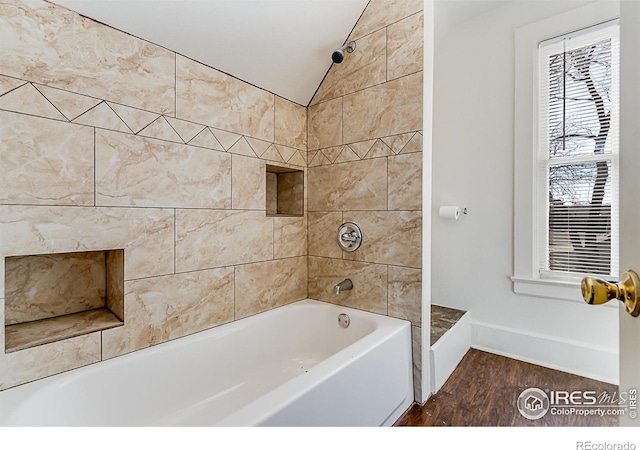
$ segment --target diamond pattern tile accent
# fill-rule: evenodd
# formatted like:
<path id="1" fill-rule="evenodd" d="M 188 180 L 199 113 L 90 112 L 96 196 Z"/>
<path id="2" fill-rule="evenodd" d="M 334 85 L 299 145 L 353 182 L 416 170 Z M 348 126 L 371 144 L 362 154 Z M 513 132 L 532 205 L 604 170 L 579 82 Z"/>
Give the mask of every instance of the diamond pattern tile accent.
<path id="1" fill-rule="evenodd" d="M 376 139 L 371 140 L 349 144 L 349 147 L 357 154 L 360 159 L 364 158 L 376 141 Z"/>
<path id="2" fill-rule="evenodd" d="M 281 155 L 278 151 L 274 145 L 271 145 L 261 156 L 262 159 L 264 159 L 277 162 L 285 162 Z"/>
<path id="3" fill-rule="evenodd" d="M 73 123 L 81 124 L 101 128 L 128 133 L 131 134 L 131 130 L 127 126 L 107 104 L 106 102 L 101 102 L 101 103 L 80 116 L 73 121 Z"/>
<path id="4" fill-rule="evenodd" d="M 297 149 L 281 145 L 274 144 L 274 146 L 280 154 L 285 162 L 288 162 L 298 151 Z"/>
<path id="5" fill-rule="evenodd" d="M 68 121 L 61 112 L 56 109 L 30 82 L 5 94 L 0 97 L 0 109 L 53 119 L 59 120 Z"/>
<path id="6" fill-rule="evenodd" d="M 419 133 L 415 133 L 413 137 L 409 142 L 402 150 L 400 154 L 412 153 L 417 152 L 422 152 L 423 148 L 423 135 Z"/>
<path id="7" fill-rule="evenodd" d="M 360 159 L 356 153 L 348 146 L 344 146 L 342 151 L 338 156 L 334 162 L 336 163 L 347 162 L 355 161 L 359 161 Z"/>
<path id="8" fill-rule="evenodd" d="M 67 91 L 42 85 L 34 84 L 34 87 L 43 95 L 70 121 L 74 119 L 97 105 L 102 100 Z"/>
<path id="9" fill-rule="evenodd" d="M 153 122 L 159 117 L 159 114 L 155 113 L 109 102 L 108 104 L 121 119 L 131 130 L 135 134 L 136 134 Z"/>
<path id="10" fill-rule="evenodd" d="M 384 143 L 388 145 L 395 154 L 401 153 L 401 151 L 411 139 L 415 133 L 406 133 L 404 134 L 386 137 L 381 138 Z"/>
<path id="11" fill-rule="evenodd" d="M 257 139 L 249 137 L 246 137 L 246 139 L 249 144 L 252 148 L 256 155 L 260 156 L 269 148 L 271 144 L 270 142 Z"/>
<path id="12" fill-rule="evenodd" d="M 187 143 L 190 145 L 207 148 L 213 150 L 226 151 L 223 147 L 213 134 L 209 128 L 205 128 L 191 140 Z"/>
<path id="13" fill-rule="evenodd" d="M 241 138 L 229 149 L 227 150 L 228 152 L 242 155 L 256 157 L 256 155 L 251 147 L 245 139 Z"/>
<path id="14" fill-rule="evenodd" d="M 370 150 L 365 156 L 365 159 L 369 159 L 378 157 L 393 156 L 395 155 L 387 145 L 381 140 L 377 140 Z"/>
<path id="15" fill-rule="evenodd" d="M 227 151 L 232 147 L 239 141 L 242 136 L 237 134 L 213 128 L 209 128 L 217 139 Z"/>
<path id="16" fill-rule="evenodd" d="M 290 164 L 294 165 L 303 166 L 303 167 L 307 165 L 307 163 L 302 155 L 302 151 L 297 151 L 288 162 Z"/>
<path id="17" fill-rule="evenodd" d="M 323 165 L 328 165 L 332 163 L 326 158 L 322 152 L 318 152 L 313 159 L 309 163 L 309 167 L 313 167 Z"/>
<path id="18" fill-rule="evenodd" d="M 333 163 L 341 152 L 343 147 L 344 146 L 335 146 L 337 147 L 325 148 L 327 149 L 322 149 L 322 152 L 329 161 Z"/>
<path id="19" fill-rule="evenodd" d="M 178 143 L 183 143 L 182 138 L 178 134 L 162 115 L 153 122 L 139 132 L 138 135 L 148 137 L 160 139 Z"/>
<path id="20" fill-rule="evenodd" d="M 164 117 L 180 136 L 183 140 L 186 143 L 193 139 L 197 135 L 206 127 L 196 123 L 170 117 Z"/>
<path id="21" fill-rule="evenodd" d="M 27 83 L 27 82 L 22 80 L 6 76 L 0 75 L 0 96 Z"/>

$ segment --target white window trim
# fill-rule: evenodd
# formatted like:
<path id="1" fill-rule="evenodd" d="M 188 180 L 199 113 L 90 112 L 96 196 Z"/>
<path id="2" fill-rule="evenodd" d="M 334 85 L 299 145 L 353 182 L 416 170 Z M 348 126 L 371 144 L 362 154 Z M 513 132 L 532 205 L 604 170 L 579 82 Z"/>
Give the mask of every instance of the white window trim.
<path id="1" fill-rule="evenodd" d="M 555 299 L 583 302 L 580 290 L 580 282 L 574 279 L 540 279 L 536 241 L 536 230 L 537 212 L 535 170 L 537 162 L 537 141 L 538 99 L 538 44 L 542 41 L 619 18 L 619 2 L 604 1 L 591 3 L 587 5 L 517 29 L 515 35 L 515 102 L 514 141 L 515 149 L 514 166 L 514 272 L 512 277 L 514 292 L 518 294 Z"/>

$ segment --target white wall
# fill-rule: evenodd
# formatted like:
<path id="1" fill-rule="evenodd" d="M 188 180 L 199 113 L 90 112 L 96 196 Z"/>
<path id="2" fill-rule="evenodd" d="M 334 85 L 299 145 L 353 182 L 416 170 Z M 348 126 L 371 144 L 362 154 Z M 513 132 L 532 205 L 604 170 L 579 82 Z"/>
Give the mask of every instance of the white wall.
<path id="1" fill-rule="evenodd" d="M 581 303 L 515 295 L 509 277 L 513 275 L 514 97 L 514 29 L 588 3 L 584 1 L 553 1 L 517 0 L 466 21 L 436 39 L 434 94 L 432 246 L 432 303 L 470 311 L 472 319 L 472 346 L 478 348 L 546 366 L 614 383 L 618 380 L 618 320 L 616 307 L 593 307 Z M 455 222 L 439 218 L 437 212 L 439 205 L 456 204 L 468 208 L 469 214 Z M 436 21 L 439 8 L 446 7 L 442 1 L 436 2 Z"/>

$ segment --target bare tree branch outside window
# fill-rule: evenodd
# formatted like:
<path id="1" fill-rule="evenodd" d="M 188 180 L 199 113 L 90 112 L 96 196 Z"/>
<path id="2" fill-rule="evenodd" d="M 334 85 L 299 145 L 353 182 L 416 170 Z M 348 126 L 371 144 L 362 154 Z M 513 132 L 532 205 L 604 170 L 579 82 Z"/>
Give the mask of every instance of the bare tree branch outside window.
<path id="1" fill-rule="evenodd" d="M 591 45 L 553 55 L 549 58 L 549 160 L 549 269 L 559 271 L 609 274 L 611 253 L 611 168 L 610 161 L 567 163 L 566 158 L 611 153 L 610 133 L 612 100 L 611 40 L 607 39 Z M 554 164 L 553 160 L 563 158 L 563 164 Z"/>

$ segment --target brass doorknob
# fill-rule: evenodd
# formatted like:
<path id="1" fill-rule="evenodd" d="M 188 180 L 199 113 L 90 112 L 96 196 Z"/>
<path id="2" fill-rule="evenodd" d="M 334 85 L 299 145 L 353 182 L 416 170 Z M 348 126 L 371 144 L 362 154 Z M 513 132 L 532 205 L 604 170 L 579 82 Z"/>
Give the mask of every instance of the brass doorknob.
<path id="1" fill-rule="evenodd" d="M 627 311 L 634 317 L 640 316 L 640 279 L 637 273 L 633 270 L 629 270 L 623 274 L 620 282 L 616 284 L 595 278 L 587 277 L 583 278 L 581 285 L 582 295 L 586 303 L 596 305 L 603 304 L 613 299 L 617 299 L 624 302 Z"/>

